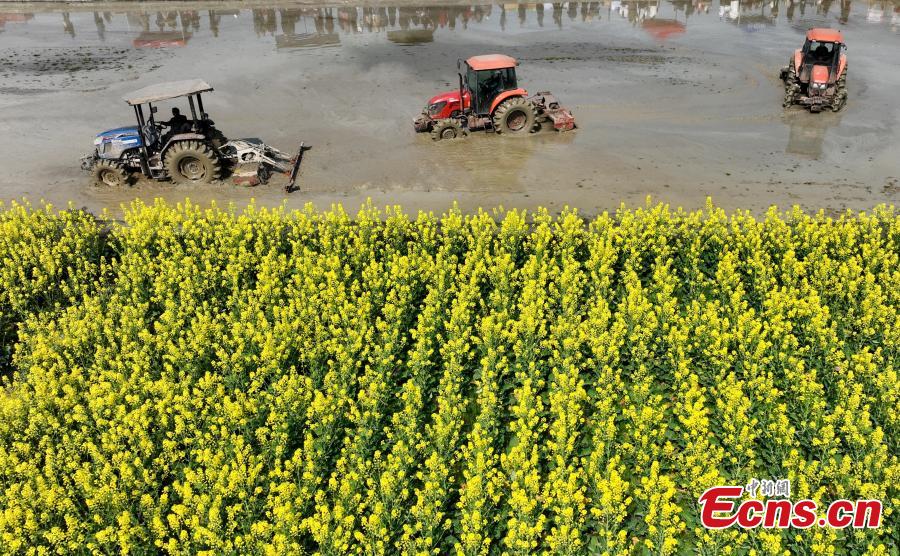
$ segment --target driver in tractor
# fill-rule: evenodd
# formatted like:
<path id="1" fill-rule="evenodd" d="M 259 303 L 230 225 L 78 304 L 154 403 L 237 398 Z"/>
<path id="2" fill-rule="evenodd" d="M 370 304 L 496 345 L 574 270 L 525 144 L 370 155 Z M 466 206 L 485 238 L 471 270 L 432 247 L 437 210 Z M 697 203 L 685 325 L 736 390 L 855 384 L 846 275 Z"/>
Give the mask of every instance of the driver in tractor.
<path id="1" fill-rule="evenodd" d="M 825 62 L 829 61 L 831 53 L 828 47 L 824 44 L 820 44 L 813 52 L 813 60 L 816 62 Z"/>
<path id="2" fill-rule="evenodd" d="M 496 70 L 491 73 L 489 77 L 482 82 L 479 93 L 484 98 L 492 98 L 502 91 L 502 77 L 501 70 Z"/>
<path id="3" fill-rule="evenodd" d="M 188 124 L 188 120 L 185 116 L 181 114 L 179 109 L 176 107 L 172 109 L 172 118 L 166 122 L 162 122 L 159 124 L 169 128 L 169 134 L 176 134 L 186 130 Z"/>

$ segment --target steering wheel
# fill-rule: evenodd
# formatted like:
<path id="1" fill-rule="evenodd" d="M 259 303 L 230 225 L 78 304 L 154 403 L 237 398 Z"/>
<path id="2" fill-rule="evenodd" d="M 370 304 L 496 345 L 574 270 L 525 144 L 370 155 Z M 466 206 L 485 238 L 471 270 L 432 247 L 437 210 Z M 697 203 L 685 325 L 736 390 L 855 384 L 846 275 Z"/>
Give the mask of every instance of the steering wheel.
<path id="1" fill-rule="evenodd" d="M 148 146 L 156 143 L 159 139 L 159 131 L 155 125 L 151 122 L 147 122 L 144 126 L 143 131 L 144 138 Z"/>

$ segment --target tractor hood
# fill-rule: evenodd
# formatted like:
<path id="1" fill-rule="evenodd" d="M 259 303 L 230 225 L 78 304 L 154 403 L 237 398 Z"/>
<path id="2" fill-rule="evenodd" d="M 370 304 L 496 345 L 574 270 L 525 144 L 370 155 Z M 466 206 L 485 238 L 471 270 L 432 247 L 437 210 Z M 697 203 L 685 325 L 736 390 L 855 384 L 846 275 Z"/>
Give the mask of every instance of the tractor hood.
<path id="1" fill-rule="evenodd" d="M 829 71 L 828 67 L 821 65 L 816 65 L 812 67 L 811 78 L 812 83 L 827 83 L 829 80 Z"/>
<path id="2" fill-rule="evenodd" d="M 98 155 L 103 159 L 109 159 L 116 160 L 121 158 L 123 154 L 143 146 L 137 126 L 128 126 L 105 131 L 96 135 L 94 142 L 94 146 Z"/>
<path id="3" fill-rule="evenodd" d="M 430 99 L 427 104 L 430 105 L 443 102 L 450 103 L 459 103 L 459 90 L 454 90 L 438 94 Z"/>
<path id="4" fill-rule="evenodd" d="M 133 142 L 136 146 L 140 144 L 140 138 L 137 126 L 126 126 L 105 131 L 97 134 L 94 142 L 97 144 L 108 141 L 117 140 L 125 143 L 129 143 Z"/>
<path id="5" fill-rule="evenodd" d="M 438 119 L 451 117 L 452 113 L 458 113 L 465 107 L 469 105 L 469 92 L 464 90 L 462 104 L 460 100 L 459 90 L 451 90 L 437 95 L 429 99 L 424 112 L 431 118 Z"/>

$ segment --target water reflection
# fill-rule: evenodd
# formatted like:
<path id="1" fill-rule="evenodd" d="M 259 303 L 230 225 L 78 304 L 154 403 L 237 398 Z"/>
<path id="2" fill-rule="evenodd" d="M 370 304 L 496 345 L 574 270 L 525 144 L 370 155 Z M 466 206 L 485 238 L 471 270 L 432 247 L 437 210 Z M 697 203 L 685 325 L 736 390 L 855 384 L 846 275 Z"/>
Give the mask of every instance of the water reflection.
<path id="1" fill-rule="evenodd" d="M 135 48 L 170 48 L 174 46 L 187 46 L 187 42 L 191 37 L 190 33 L 174 31 L 158 31 L 156 32 L 142 33 L 135 39 L 132 42 Z"/>
<path id="2" fill-rule="evenodd" d="M 434 38 L 434 29 L 410 29 L 412 30 L 388 31 L 387 34 L 388 40 L 393 43 L 407 46 L 410 45 L 428 43 L 433 42 Z"/>
<path id="3" fill-rule="evenodd" d="M 317 47 L 336 46 L 340 45 L 340 36 L 335 33 L 305 33 L 303 34 L 284 34 L 276 36 L 276 48 L 281 49 L 291 49 Z"/>
<path id="4" fill-rule="evenodd" d="M 724 20 L 735 25 L 748 32 L 756 32 L 775 25 L 779 11 L 779 6 L 777 2 L 748 2 L 743 5 L 737 0 L 732 0 L 729 4 L 721 3 L 719 9 L 719 17 Z"/>
<path id="5" fill-rule="evenodd" d="M 7 23 L 15 24 L 18 23 L 23 23 L 29 20 L 33 19 L 33 14 L 27 13 L 23 14 L 13 13 L 0 13 L 0 34 L 4 31 Z"/>
<path id="6" fill-rule="evenodd" d="M 384 33 L 389 41 L 403 45 L 433 42 L 435 32 L 468 29 L 472 26 L 503 31 L 527 27 L 554 27 L 562 29 L 568 24 L 626 20 L 658 40 L 666 40 L 687 32 L 689 18 L 710 13 L 710 0 L 604 0 L 596 2 L 570 2 L 410 7 L 342 7 L 322 8 L 268 7 L 245 10 L 212 10 L 181 9 L 146 11 L 137 6 L 127 11 L 32 13 L 0 13 L 0 32 L 11 29 L 10 24 L 29 25 L 35 18 L 62 17 L 62 32 L 75 39 L 80 29 L 93 27 L 99 40 L 106 41 L 111 30 L 135 32 L 134 47 L 185 47 L 191 36 L 206 30 L 215 38 L 244 29 L 249 25 L 258 37 L 275 36 L 277 48 L 340 45 L 340 36 L 370 33 Z M 751 32 L 775 25 L 780 17 L 796 24 L 821 24 L 823 19 L 832 17 L 843 24 L 853 19 L 866 24 L 886 26 L 896 32 L 900 27 L 900 0 L 862 3 L 849 0 L 721 0 L 717 12 L 718 19 Z M 180 32 L 178 37 L 162 34 Z M 146 34 L 159 33 L 158 39 Z"/>
<path id="7" fill-rule="evenodd" d="M 785 112 L 782 118 L 783 123 L 789 127 L 788 141 L 785 152 L 789 154 L 793 154 L 812 159 L 818 159 L 823 151 L 824 140 L 828 129 L 837 126 L 840 122 L 843 113 L 811 114 L 804 110 L 790 110 Z"/>

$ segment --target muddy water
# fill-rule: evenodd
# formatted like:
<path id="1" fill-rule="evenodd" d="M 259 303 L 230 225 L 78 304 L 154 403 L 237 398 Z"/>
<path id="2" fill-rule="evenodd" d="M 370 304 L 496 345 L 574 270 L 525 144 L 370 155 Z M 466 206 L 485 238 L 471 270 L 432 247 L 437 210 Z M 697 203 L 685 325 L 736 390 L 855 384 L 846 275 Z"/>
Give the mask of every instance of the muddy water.
<path id="1" fill-rule="evenodd" d="M 73 12 L 0 13 L 0 199 L 22 198 L 113 209 L 134 198 L 230 202 L 327 206 L 336 201 L 355 208 L 369 196 L 379 205 L 399 203 L 410 209 L 443 210 L 456 200 L 465 209 L 492 207 L 576 206 L 588 213 L 643 202 L 647 196 L 688 208 L 701 207 L 708 195 L 720 206 L 761 211 L 772 204 L 833 212 L 899 201 L 900 110 L 896 98 L 900 83 L 900 4 L 872 2 L 629 2 L 610 0 L 589 3 L 317 8 L 282 5 L 251 9 L 220 10 L 200 4 L 165 4 L 165 12 L 125 5 Z M 286 197 L 277 181 L 250 190 L 227 184 L 190 188 L 146 181 L 119 191 L 90 187 L 78 167 L 78 157 L 90 151 L 95 132 L 132 123 L 132 113 L 120 97 L 153 82 L 202 77 L 217 88 L 205 101 L 207 111 L 229 137 L 257 137 L 288 151 L 302 140 L 315 146 L 306 155 L 298 191 Z M 411 119 L 431 95 L 456 86 L 456 58 L 499 51 L 519 58 L 519 82 L 533 91 L 551 89 L 575 114 L 580 129 L 569 134 L 542 133 L 526 138 L 506 138 L 477 133 L 462 142 L 436 143 L 412 130 Z M 849 104 L 840 114 L 782 110 L 778 71 L 811 25 L 843 28 L 849 47 Z"/>

